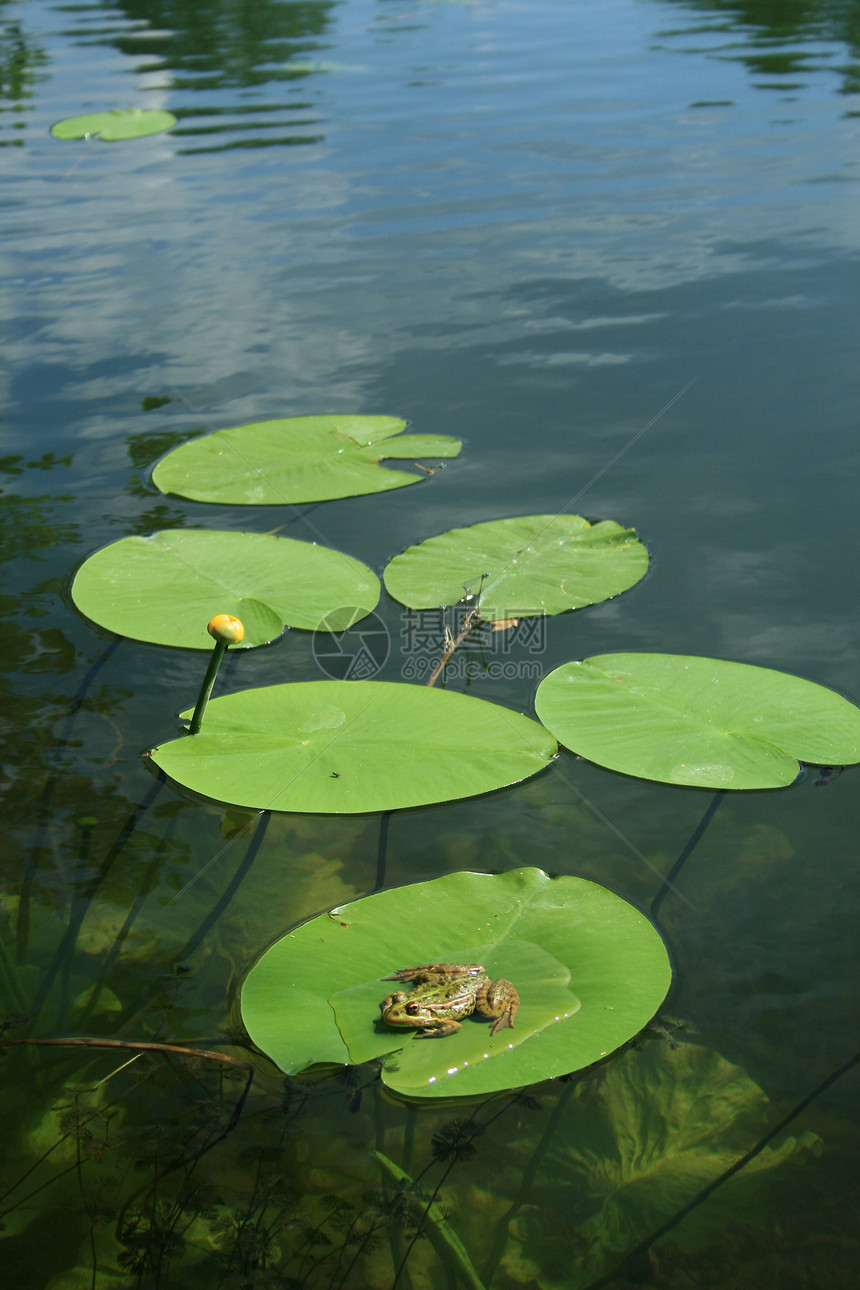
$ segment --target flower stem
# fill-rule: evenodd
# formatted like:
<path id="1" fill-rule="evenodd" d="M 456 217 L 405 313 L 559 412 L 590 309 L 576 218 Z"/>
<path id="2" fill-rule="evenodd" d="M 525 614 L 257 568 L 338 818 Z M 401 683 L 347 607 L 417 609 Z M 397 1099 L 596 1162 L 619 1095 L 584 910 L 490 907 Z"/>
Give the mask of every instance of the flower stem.
<path id="1" fill-rule="evenodd" d="M 195 735 L 199 732 L 204 714 L 210 698 L 221 662 L 229 644 L 238 644 L 244 638 L 244 627 L 240 620 L 229 614 L 218 614 L 208 624 L 207 630 L 215 640 L 215 646 L 211 654 L 188 731 L 189 735 Z"/>

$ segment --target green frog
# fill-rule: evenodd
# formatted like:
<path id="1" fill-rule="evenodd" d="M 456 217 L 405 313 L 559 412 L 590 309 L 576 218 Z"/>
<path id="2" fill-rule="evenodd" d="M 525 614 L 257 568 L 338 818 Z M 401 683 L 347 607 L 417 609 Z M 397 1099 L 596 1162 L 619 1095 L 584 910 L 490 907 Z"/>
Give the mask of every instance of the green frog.
<path id="1" fill-rule="evenodd" d="M 495 1035 L 501 1028 L 512 1028 L 519 1001 L 518 991 L 509 981 L 502 979 L 491 981 L 482 964 L 437 963 L 405 968 L 384 979 L 412 983 L 414 988 L 408 993 L 398 989 L 381 1002 L 382 1021 L 393 1027 L 418 1029 L 417 1037 L 441 1037 L 461 1030 L 460 1019 L 476 1012 L 495 1019 L 490 1034 Z"/>

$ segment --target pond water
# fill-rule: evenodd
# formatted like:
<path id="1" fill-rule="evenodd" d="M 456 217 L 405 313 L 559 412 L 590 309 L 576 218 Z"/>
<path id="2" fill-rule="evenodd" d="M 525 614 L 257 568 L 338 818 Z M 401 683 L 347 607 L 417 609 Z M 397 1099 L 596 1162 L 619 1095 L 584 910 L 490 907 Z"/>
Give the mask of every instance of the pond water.
<path id="1" fill-rule="evenodd" d="M 447 685 L 530 714 L 539 677 L 566 660 L 625 649 L 704 654 L 786 670 L 860 701 L 857 498 L 860 316 L 860 3 L 705 0 L 341 0 L 0 4 L 0 161 L 3 171 L 4 762 L 6 807 L 2 966 L 5 1039 L 100 1038 L 128 1048 L 17 1046 L 4 1049 L 3 1283 L 20 1290 L 129 1286 L 485 1287 L 844 1287 L 857 1285 L 857 1055 L 858 769 L 809 770 L 789 789 L 719 796 L 616 775 L 566 753 L 540 776 L 496 794 L 380 817 L 273 815 L 265 830 L 156 780 L 140 751 L 173 736 L 202 679 L 202 655 L 114 639 L 75 613 L 69 586 L 82 559 L 120 536 L 188 526 L 279 531 L 349 552 L 378 571 L 406 545 L 449 528 L 510 515 L 570 511 L 634 526 L 653 556 L 648 577 L 617 600 L 553 619 L 507 652 L 466 648 Z M 477 1103 L 409 1106 L 382 1090 L 374 1065 L 289 1081 L 259 1057 L 250 1090 L 237 991 L 252 962 L 284 930 L 361 894 L 466 870 L 503 871 L 525 866 L 600 882 L 657 919 L 676 973 L 658 1030 L 593 1072 Z M 205 505 L 159 494 L 149 471 L 166 449 L 207 428 L 315 412 L 396 414 L 419 432 L 461 437 L 464 453 L 412 488 L 296 509 Z M 49 127 L 69 115 L 128 106 L 170 109 L 179 120 L 170 132 L 126 143 L 58 142 Z M 293 631 L 272 647 L 228 658 L 220 689 L 320 678 L 310 633 Z M 419 648 L 385 595 L 378 611 L 393 644 L 380 676 L 398 681 Z M 660 883 L 693 838 L 696 844 L 666 893 Z M 193 1062 L 168 1046 L 222 1054 Z"/>

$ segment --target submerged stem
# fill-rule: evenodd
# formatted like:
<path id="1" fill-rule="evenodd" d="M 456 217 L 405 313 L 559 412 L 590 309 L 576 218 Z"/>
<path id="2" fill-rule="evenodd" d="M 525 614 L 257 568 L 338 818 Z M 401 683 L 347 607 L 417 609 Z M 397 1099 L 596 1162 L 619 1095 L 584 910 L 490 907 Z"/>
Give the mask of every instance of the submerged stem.
<path id="1" fill-rule="evenodd" d="M 81 883 L 72 897 L 72 904 L 67 925 L 42 982 L 35 994 L 30 1011 L 33 1016 L 37 1015 L 60 971 L 71 963 L 68 959 L 95 893 L 107 877 L 114 863 L 141 819 L 158 796 L 165 781 L 163 774 L 159 772 L 156 780 L 126 820 L 115 840 L 106 853 L 97 872 Z"/>
<path id="2" fill-rule="evenodd" d="M 270 818 L 270 813 L 266 811 L 258 814 L 246 852 L 233 877 L 213 908 L 175 956 L 175 962 L 181 962 L 191 956 L 203 941 L 230 903 L 238 890 L 256 858 L 265 835 Z"/>
<path id="3" fill-rule="evenodd" d="M 678 876 L 706 830 L 715 812 L 726 795 L 726 790 L 718 789 L 715 794 L 697 826 L 653 899 L 650 912 L 652 919 L 656 919 L 659 908 L 669 891 L 674 889 L 675 880 Z"/>
<path id="4" fill-rule="evenodd" d="M 50 813 L 55 790 L 61 778 L 61 769 L 54 769 L 48 776 L 42 790 L 38 811 L 38 824 L 24 873 L 19 899 L 16 930 L 17 952 L 18 961 L 23 962 L 28 948 L 30 924 L 30 906 L 37 870 L 46 852 Z M 74 722 L 85 702 L 91 682 L 110 658 L 121 642 L 121 638 L 117 636 L 107 647 L 99 657 L 88 669 L 77 691 L 60 731 L 52 756 L 58 766 L 60 754 L 68 747 Z"/>

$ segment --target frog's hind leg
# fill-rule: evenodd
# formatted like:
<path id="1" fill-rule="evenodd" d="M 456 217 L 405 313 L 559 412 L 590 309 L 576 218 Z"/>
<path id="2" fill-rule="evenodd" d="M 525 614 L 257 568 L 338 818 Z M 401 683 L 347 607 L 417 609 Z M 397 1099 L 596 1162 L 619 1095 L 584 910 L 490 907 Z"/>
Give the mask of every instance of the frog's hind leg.
<path id="1" fill-rule="evenodd" d="M 473 964 L 435 963 L 415 966 L 401 969 L 381 980 L 396 980 L 402 982 L 417 982 L 462 976 L 477 977 L 485 971 L 482 964 Z"/>
<path id="2" fill-rule="evenodd" d="M 513 1028 L 514 1020 L 520 1001 L 516 988 L 506 979 L 501 978 L 494 982 L 489 982 L 478 991 L 476 998 L 476 1010 L 484 1016 L 496 1018 L 490 1032 L 493 1036 L 502 1028 Z"/>

